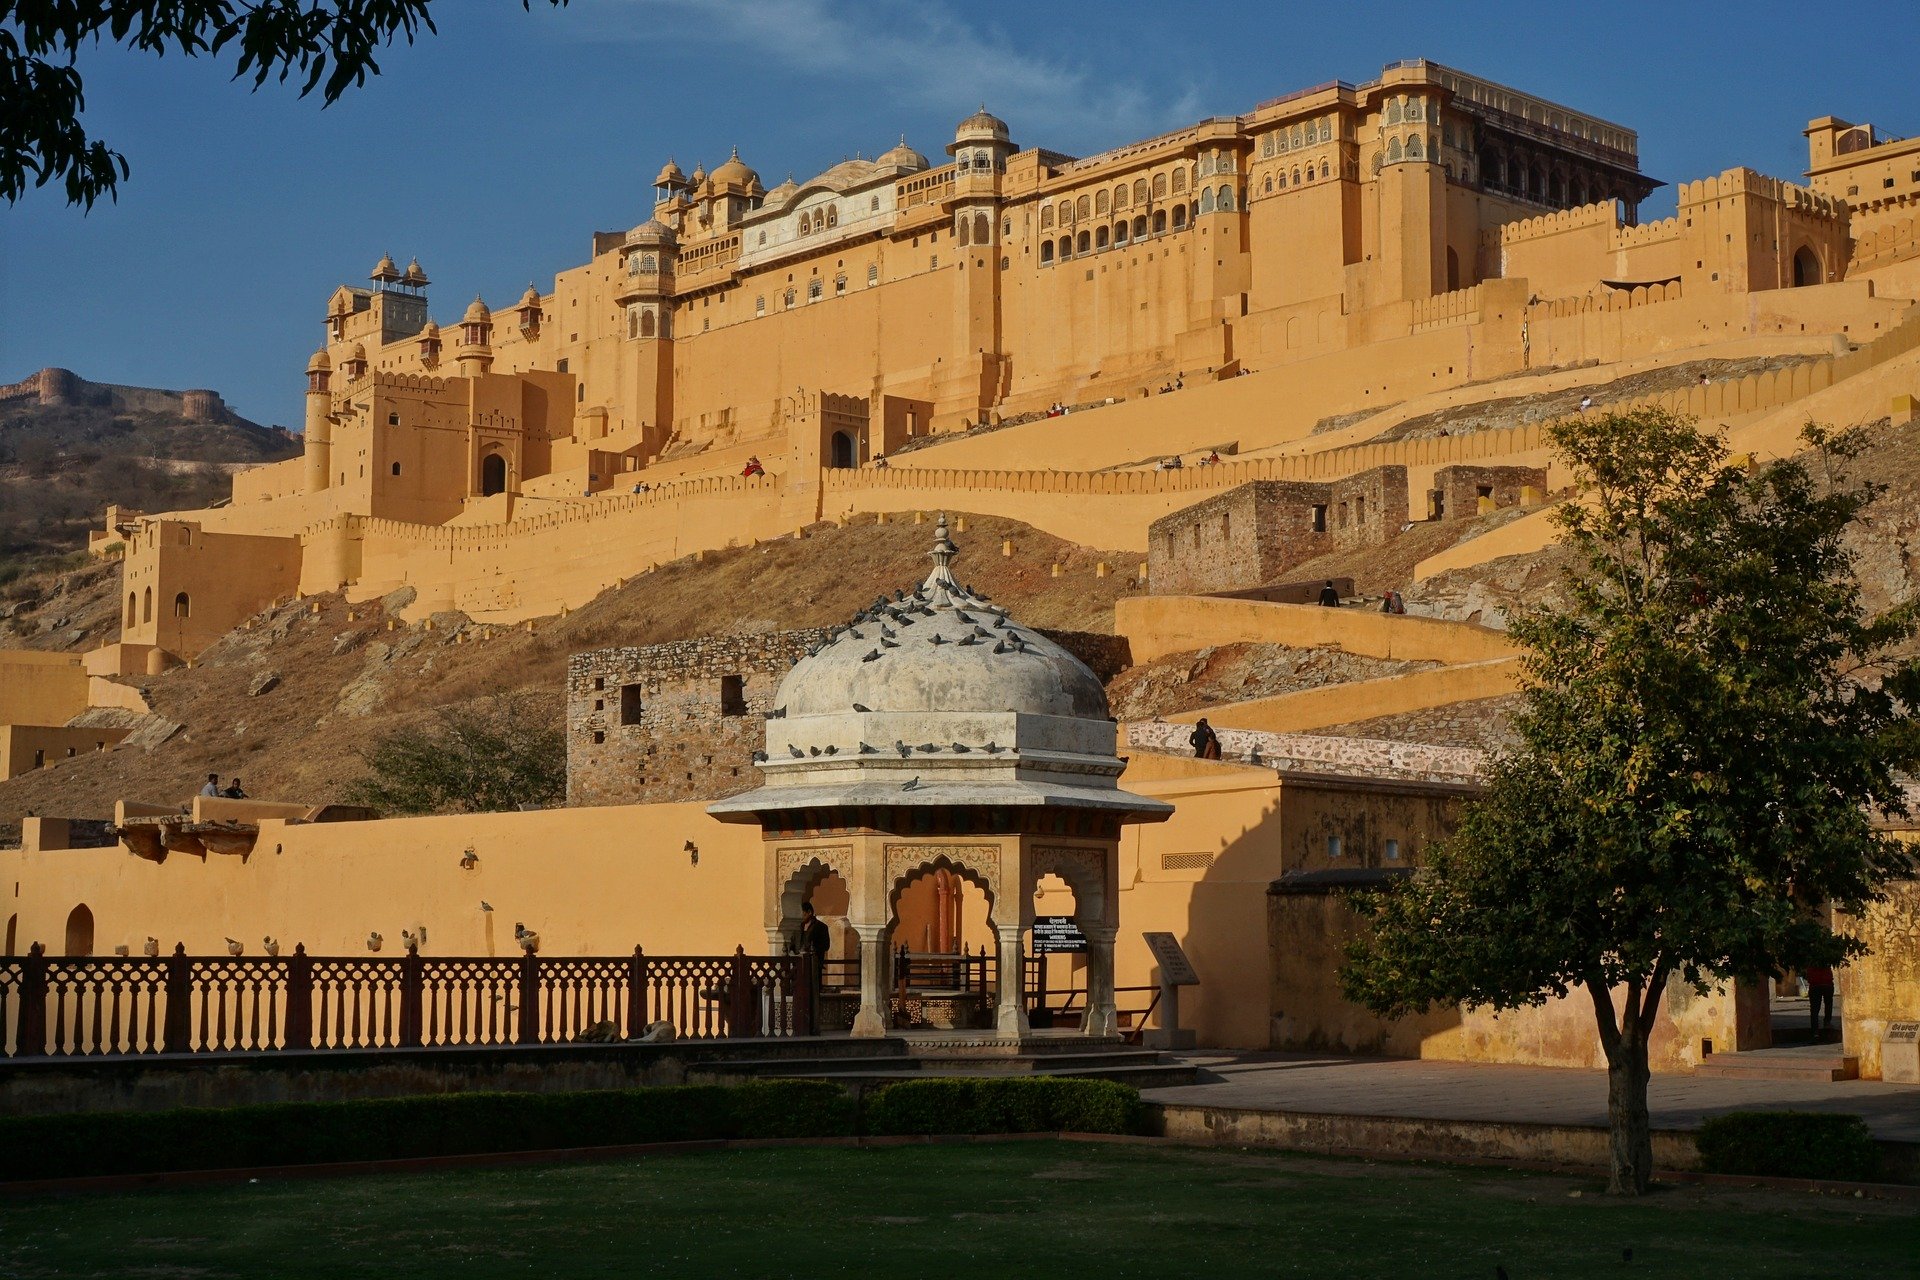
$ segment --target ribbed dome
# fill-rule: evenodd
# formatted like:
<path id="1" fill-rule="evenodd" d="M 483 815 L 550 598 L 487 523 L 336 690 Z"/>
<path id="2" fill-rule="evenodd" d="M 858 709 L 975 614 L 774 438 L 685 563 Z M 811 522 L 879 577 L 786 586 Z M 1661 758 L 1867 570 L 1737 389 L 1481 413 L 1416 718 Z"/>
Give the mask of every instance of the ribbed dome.
<path id="1" fill-rule="evenodd" d="M 441 336 L 441 329 L 430 317 L 420 335 L 423 340 L 439 340 Z"/>
<path id="2" fill-rule="evenodd" d="M 411 260 L 402 277 L 402 282 L 415 287 L 426 287 L 430 282 L 416 257 Z"/>
<path id="3" fill-rule="evenodd" d="M 879 601 L 785 675 L 775 699 L 791 717 L 845 713 L 855 705 L 876 713 L 929 712 L 996 712 L 1106 720 L 1109 714 L 1105 690 L 1096 676 L 1075 656 L 1033 630 L 1013 622 L 1004 610 L 956 582 L 949 566 L 956 552 L 943 520 L 937 531 L 933 572 L 913 593 Z"/>
<path id="4" fill-rule="evenodd" d="M 630 229 L 625 238 L 626 245 L 652 244 L 671 245 L 675 240 L 675 235 L 671 228 L 656 219 L 649 220 Z"/>
<path id="5" fill-rule="evenodd" d="M 348 361 L 366 362 L 367 358 L 367 352 L 363 342 L 355 342 L 348 354 Z"/>
<path id="6" fill-rule="evenodd" d="M 684 184 L 686 180 L 685 174 L 681 171 L 676 162 L 670 159 L 656 177 L 654 185 L 658 187 L 674 186 Z"/>
<path id="7" fill-rule="evenodd" d="M 368 278 L 378 282 L 386 282 L 400 279 L 401 273 L 390 254 L 383 254 Z"/>
<path id="8" fill-rule="evenodd" d="M 491 311 L 477 294 L 476 297 L 466 310 L 462 318 L 462 323 L 489 323 L 491 319 Z"/>
<path id="9" fill-rule="evenodd" d="M 307 372 L 312 373 L 330 371 L 331 363 L 326 351 L 322 348 L 316 351 L 311 358 L 307 367 Z"/>
<path id="10" fill-rule="evenodd" d="M 766 192 L 763 207 L 770 209 L 782 208 L 800 189 L 790 173 L 786 179 Z"/>
<path id="11" fill-rule="evenodd" d="M 538 309 L 541 305 L 541 298 L 536 288 L 530 283 L 519 303 L 520 308 L 531 308 Z"/>
<path id="12" fill-rule="evenodd" d="M 983 104 L 979 111 L 960 122 L 956 129 L 956 140 L 992 140 L 1007 141 L 1010 135 L 1006 122 L 988 112 Z"/>
<path id="13" fill-rule="evenodd" d="M 918 170 L 930 167 L 927 157 L 908 146 L 903 134 L 898 144 L 877 157 L 876 164 L 885 167 L 894 167 Z"/>
<path id="14" fill-rule="evenodd" d="M 711 176 L 710 184 L 716 191 L 730 186 L 745 189 L 757 188 L 761 184 L 758 174 L 741 161 L 736 148 L 728 160 L 720 165 Z"/>

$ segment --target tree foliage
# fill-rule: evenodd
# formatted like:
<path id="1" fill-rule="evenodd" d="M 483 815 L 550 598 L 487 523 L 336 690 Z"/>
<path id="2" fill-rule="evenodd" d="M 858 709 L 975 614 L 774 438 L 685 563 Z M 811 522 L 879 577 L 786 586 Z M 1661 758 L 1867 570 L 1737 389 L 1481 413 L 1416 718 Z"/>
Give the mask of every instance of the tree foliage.
<path id="1" fill-rule="evenodd" d="M 1876 814 L 1902 812 L 1901 770 L 1919 755 L 1909 710 L 1920 696 L 1920 671 L 1899 653 L 1917 625 L 1911 603 L 1876 618 L 1864 612 L 1844 535 L 1875 491 L 1844 478 L 1857 441 L 1807 428 L 1808 454 L 1759 466 L 1735 465 L 1717 439 L 1662 411 L 1643 410 L 1558 423 L 1551 440 L 1578 477 L 1581 492 L 1556 515 L 1575 560 L 1564 605 L 1526 611 L 1511 621 L 1527 675 L 1516 749 L 1493 763 L 1484 794 L 1468 807 L 1459 830 L 1409 883 L 1358 900 L 1371 929 L 1351 946 L 1342 982 L 1350 997 L 1386 1015 L 1457 1003 L 1511 1010 L 1587 988 L 1609 1065 L 1615 1190 L 1644 1190 L 1652 1163 L 1646 1109 L 1648 1039 L 1670 980 L 1695 987 L 1853 956 L 1861 944 L 1831 931 L 1815 908 L 1828 903 L 1854 914 L 1911 864 L 1900 845 L 1873 825 Z"/>
<path id="2" fill-rule="evenodd" d="M 329 105 L 379 71 L 375 54 L 396 41 L 410 44 L 421 31 L 434 32 L 429 0 L 0 0 L 0 197 L 16 202 L 27 189 L 60 180 L 70 203 L 89 207 L 102 196 L 111 196 L 130 170 L 124 156 L 88 133 L 82 122 L 86 91 L 78 63 L 82 47 L 108 41 L 146 54 L 212 58 L 258 88 L 269 80 L 297 80 L 301 97 L 317 91 Z M 557 8 L 568 0 L 548 0 Z"/>
<path id="3" fill-rule="evenodd" d="M 360 753 L 367 771 L 346 789 L 347 800 L 390 815 L 493 812 L 562 803 L 566 788 L 566 751 L 564 731 L 524 696 L 502 696 L 467 706 L 440 708 L 432 720 L 387 732 Z"/>

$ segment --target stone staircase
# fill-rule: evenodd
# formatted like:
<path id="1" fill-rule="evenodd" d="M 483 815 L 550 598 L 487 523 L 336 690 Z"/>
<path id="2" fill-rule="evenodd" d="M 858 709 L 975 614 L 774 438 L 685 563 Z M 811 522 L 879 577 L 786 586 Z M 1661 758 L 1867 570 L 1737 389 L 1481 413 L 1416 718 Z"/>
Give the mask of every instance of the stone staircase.
<path id="1" fill-rule="evenodd" d="M 1158 1052 L 1129 1046 L 1115 1039 L 1074 1036 L 1001 1037 L 950 1033 L 908 1033 L 864 1042 L 833 1040 L 834 1053 L 814 1057 L 748 1058 L 702 1064 L 688 1069 L 688 1082 L 719 1082 L 744 1078 L 820 1078 L 866 1087 L 915 1078 L 1046 1076 L 1110 1080 L 1143 1088 L 1190 1084 L 1197 1080 L 1196 1067 Z M 864 1052 L 848 1052 L 854 1042 L 868 1046 Z"/>
<path id="2" fill-rule="evenodd" d="M 1838 1045 L 1807 1044 L 1741 1052 L 1707 1054 L 1695 1071 L 1696 1076 L 1757 1080 L 1833 1082 L 1858 1078 L 1858 1059 L 1843 1053 Z"/>

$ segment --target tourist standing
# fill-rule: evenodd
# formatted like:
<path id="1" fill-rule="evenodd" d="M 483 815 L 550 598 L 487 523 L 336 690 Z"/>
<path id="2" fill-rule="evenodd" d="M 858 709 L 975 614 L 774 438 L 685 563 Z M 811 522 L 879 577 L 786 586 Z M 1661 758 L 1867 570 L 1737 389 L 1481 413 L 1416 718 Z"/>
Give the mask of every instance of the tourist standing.
<path id="1" fill-rule="evenodd" d="M 1327 580 L 1320 592 L 1318 602 L 1322 607 L 1341 607 L 1341 598 L 1333 580 Z"/>
<path id="2" fill-rule="evenodd" d="M 1195 759 L 1221 760 L 1221 744 L 1217 733 L 1204 716 L 1198 722 L 1188 741 L 1194 750 Z"/>
<path id="3" fill-rule="evenodd" d="M 1833 1019 L 1833 1004 L 1835 981 L 1833 970 L 1827 965 L 1816 965 L 1803 970 L 1808 986 L 1810 1027 L 1816 1036 L 1824 1035 L 1831 1027 Z"/>

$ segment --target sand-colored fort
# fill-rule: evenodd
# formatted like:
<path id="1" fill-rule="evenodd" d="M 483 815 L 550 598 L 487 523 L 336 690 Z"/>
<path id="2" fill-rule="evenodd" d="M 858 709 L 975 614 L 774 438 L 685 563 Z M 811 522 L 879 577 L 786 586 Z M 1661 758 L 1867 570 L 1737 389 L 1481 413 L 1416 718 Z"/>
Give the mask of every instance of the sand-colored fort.
<path id="1" fill-rule="evenodd" d="M 1316 728 L 1511 692 L 1517 666 L 1502 634 L 1467 623 L 1307 609 L 1255 596 L 1321 548 L 1383 546 L 1408 526 L 1519 506 L 1531 510 L 1418 566 L 1423 578 L 1542 548 L 1556 475 L 1537 422 L 1491 430 L 1396 430 L 1436 412 L 1527 394 L 1587 390 L 1701 361 L 1744 361 L 1738 376 L 1693 378 L 1641 395 L 1722 428 L 1738 452 L 1789 451 L 1802 423 L 1910 418 L 1920 386 L 1920 144 L 1824 116 L 1810 124 L 1807 184 L 1742 169 L 1676 181 L 1674 215 L 1643 223 L 1639 205 L 1666 183 L 1641 172 L 1633 129 L 1429 61 L 1410 60 L 1358 85 L 1336 80 L 1081 159 L 1046 149 L 1043 122 L 968 115 L 934 161 L 903 141 L 809 178 L 770 183 L 738 153 L 688 171 L 667 160 L 631 231 L 592 232 L 587 260 L 517 298 L 430 307 L 426 271 L 382 255 L 367 287 L 343 284 L 324 303 L 324 340 L 307 365 L 304 456 L 237 474 L 230 503 L 202 511 L 109 511 L 90 549 L 124 563 L 122 636 L 58 675 L 68 701 L 27 713 L 55 728 L 62 709 L 129 694 L 118 678 L 169 669 L 279 602 L 338 591 L 352 604 L 411 588 L 406 620 L 454 609 L 483 624 L 521 624 L 560 613 L 672 560 L 791 536 L 824 520 L 927 519 L 937 510 L 1015 517 L 1072 542 L 1128 553 L 1100 570 L 1146 583 L 1114 620 L 1134 662 L 1232 640 L 1318 646 L 1436 665 L 1319 701 L 1301 696 L 1220 707 L 1229 762 L 1175 759 L 1183 726 L 1121 725 L 1128 802 L 1162 820 L 1058 832 L 1098 867 L 1096 987 L 1147 985 L 1156 965 L 1140 931 L 1175 932 L 1203 977 L 1182 1012 L 1204 1044 L 1314 1047 L 1593 1065 L 1592 1015 L 1576 1005 L 1385 1026 L 1344 1006 L 1330 986 L 1344 909 L 1332 892 L 1356 873 L 1399 874 L 1451 827 L 1477 767 L 1469 752 L 1313 736 Z M 193 808 L 123 806 L 115 820 L 169 829 L 146 847 L 71 848 L 61 823 L 30 821 L 26 850 L 0 853 L 16 891 L 7 938 L 136 947 L 149 935 L 199 946 L 266 931 L 323 949 L 356 947 L 372 921 L 422 930 L 446 954 L 513 946 L 474 902 L 509 900 L 561 954 L 631 947 L 716 953 L 759 937 L 781 945 L 803 880 L 870 968 L 861 1009 L 875 1015 L 884 944 L 1012 948 L 1037 911 L 1092 909 L 1065 876 L 1007 908 L 957 839 L 926 859 L 886 862 L 884 822 L 746 832 L 691 802 L 621 803 L 622 733 L 672 735 L 642 709 L 663 692 L 726 719 L 725 751 L 785 753 L 772 699 L 785 664 L 822 640 L 804 635 L 694 654 L 577 661 L 569 690 L 576 804 L 545 812 L 367 822 L 323 821 L 308 806 L 202 799 Z M 1764 998 L 1744 985 L 1672 1007 L 1654 1052 L 1668 1070 L 1764 1036 Z M 1920 967 L 1907 941 L 1848 974 L 1848 1048 L 1871 1074 L 1885 1021 L 1920 1012 Z M 881 860 L 837 888 L 800 850 L 841 846 Z M 245 828 L 212 851 L 195 831 Z M 0 666 L 11 682 L 49 674 Z"/>

